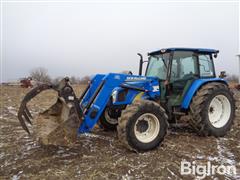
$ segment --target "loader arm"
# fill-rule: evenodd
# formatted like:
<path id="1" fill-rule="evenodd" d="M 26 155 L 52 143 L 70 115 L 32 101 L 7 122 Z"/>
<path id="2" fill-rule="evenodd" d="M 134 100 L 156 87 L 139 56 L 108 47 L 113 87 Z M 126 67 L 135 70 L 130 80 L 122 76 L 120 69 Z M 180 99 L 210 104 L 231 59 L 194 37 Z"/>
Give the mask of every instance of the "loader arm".
<path id="1" fill-rule="evenodd" d="M 83 133 L 91 131 L 91 130 L 97 122 L 99 118 L 103 112 L 108 102 L 111 97 L 114 88 L 119 87 L 125 80 L 127 76 L 128 75 L 109 73 L 111 74 L 105 75 L 107 76 L 101 75 L 97 75 L 92 81 L 90 87 L 88 87 L 88 91 L 86 93 L 85 97 L 81 100 L 81 104 L 80 105 L 83 109 L 83 119 L 84 119 L 80 127 L 79 128 L 79 133 Z"/>
<path id="2" fill-rule="evenodd" d="M 127 96 L 127 100 L 123 102 L 122 102 L 118 104 L 126 105 L 132 103 L 132 101 L 136 96 L 138 94 L 143 91 L 148 91 L 143 87 L 138 87 L 131 85 L 131 86 L 126 84 L 127 79 L 142 78 L 139 76 L 123 74 L 110 73 L 110 74 L 103 76 L 105 75 L 97 75 L 93 78 L 91 83 L 88 87 L 88 89 L 81 101 L 80 106 L 82 107 L 83 115 L 83 121 L 80 127 L 78 132 L 81 133 L 85 133 L 91 131 L 91 130 L 98 121 L 100 117 L 104 111 L 111 97 L 113 92 L 115 89 L 120 87 L 129 89 L 129 92 Z M 143 80 L 146 81 L 146 79 Z"/>

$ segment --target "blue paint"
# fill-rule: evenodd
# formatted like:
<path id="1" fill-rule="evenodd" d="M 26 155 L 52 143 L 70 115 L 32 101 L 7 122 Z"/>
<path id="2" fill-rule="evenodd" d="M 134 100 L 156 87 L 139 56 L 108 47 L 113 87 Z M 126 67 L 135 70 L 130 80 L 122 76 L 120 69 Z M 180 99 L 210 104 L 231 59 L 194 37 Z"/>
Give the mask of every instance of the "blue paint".
<path id="1" fill-rule="evenodd" d="M 120 86 L 124 83 L 133 86 L 131 87 L 136 87 L 144 89 L 144 98 L 153 99 L 160 95 L 159 89 L 157 92 L 153 92 L 153 85 L 158 85 L 158 79 L 153 77 L 148 77 L 132 75 L 120 74 L 111 73 L 106 75 L 97 75 L 92 78 L 90 86 L 83 99 L 80 103 L 80 107 L 84 110 L 83 121 L 79 129 L 79 133 L 83 133 L 88 132 L 92 129 L 97 122 L 103 112 L 109 101 L 112 95 L 113 91 L 117 91 L 117 93 L 121 93 L 119 92 L 125 89 Z M 134 89 L 128 89 L 128 92 L 125 101 L 119 102 L 114 102 L 114 105 L 124 105 L 131 104 L 134 99 L 141 91 Z M 104 84 L 93 102 L 90 107 L 86 112 L 85 108 L 92 96 L 99 86 L 104 80 Z M 94 112 L 96 112 L 94 117 L 90 115 Z"/>
<path id="2" fill-rule="evenodd" d="M 188 109 L 192 99 L 195 94 L 199 89 L 201 86 L 207 83 L 212 82 L 221 82 L 226 84 L 227 83 L 224 79 L 218 78 L 209 78 L 205 79 L 199 79 L 194 81 L 191 86 L 187 92 L 184 97 L 184 99 L 181 105 L 181 108 L 186 109 Z"/>
<path id="3" fill-rule="evenodd" d="M 149 55 L 161 54 L 166 52 L 175 51 L 191 51 L 195 52 L 202 53 L 212 54 L 219 53 L 219 50 L 212 49 L 198 48 L 164 48 L 166 49 L 162 49 L 150 52 Z"/>
<path id="4" fill-rule="evenodd" d="M 127 105 L 131 104 L 137 95 L 142 92 L 141 98 L 144 99 L 155 100 L 160 97 L 159 82 L 156 77 L 148 77 L 132 75 L 120 74 L 111 73 L 106 75 L 99 74 L 93 77 L 91 81 L 90 86 L 83 99 L 80 103 L 80 107 L 84 110 L 89 101 L 99 86 L 104 80 L 104 85 L 87 111 L 84 111 L 83 117 L 83 121 L 79 128 L 79 133 L 83 133 L 88 132 L 93 128 L 104 111 L 112 96 L 113 92 L 116 92 L 116 98 L 120 92 L 126 90 L 126 88 L 120 86 L 123 84 L 133 88 L 127 88 L 127 93 L 124 101 L 117 101 L 112 102 L 114 106 L 119 105 Z M 181 108 L 188 109 L 192 99 L 195 94 L 202 85 L 207 83 L 216 81 L 226 83 L 226 81 L 222 79 L 218 78 L 211 78 L 207 79 L 201 79 L 195 80 L 187 92 L 181 105 Z M 95 116 L 91 115 L 95 113 Z"/>

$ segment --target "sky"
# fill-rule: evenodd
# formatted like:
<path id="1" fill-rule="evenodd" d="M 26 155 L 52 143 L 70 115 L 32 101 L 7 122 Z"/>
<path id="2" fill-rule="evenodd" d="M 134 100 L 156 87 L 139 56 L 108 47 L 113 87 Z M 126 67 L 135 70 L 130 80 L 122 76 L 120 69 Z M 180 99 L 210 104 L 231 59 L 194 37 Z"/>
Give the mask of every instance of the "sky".
<path id="1" fill-rule="evenodd" d="M 238 61 L 236 55 L 238 53 L 239 33 L 239 24 L 238 3 L 233 1 L 225 2 L 181 3 L 174 2 L 170 3 L 152 3 L 133 1 L 130 3 L 117 2 L 113 3 L 104 1 L 100 3 L 80 3 L 76 1 L 67 2 L 51 1 L 53 2 L 41 1 L 10 1 L 2 1 L 1 14 L 2 52 L 1 56 L 2 60 L 2 81 L 13 81 L 28 76 L 30 71 L 37 67 L 45 67 L 53 78 L 60 76 L 72 76 L 81 77 L 98 73 L 120 72 L 124 70 L 131 70 L 134 74 L 138 73 L 139 58 L 136 53 L 142 53 L 147 59 L 147 53 L 158 49 L 170 47 L 180 47 L 211 48 L 220 50 L 219 56 L 215 61 L 216 72 L 225 71 L 230 74 L 238 74 Z"/>

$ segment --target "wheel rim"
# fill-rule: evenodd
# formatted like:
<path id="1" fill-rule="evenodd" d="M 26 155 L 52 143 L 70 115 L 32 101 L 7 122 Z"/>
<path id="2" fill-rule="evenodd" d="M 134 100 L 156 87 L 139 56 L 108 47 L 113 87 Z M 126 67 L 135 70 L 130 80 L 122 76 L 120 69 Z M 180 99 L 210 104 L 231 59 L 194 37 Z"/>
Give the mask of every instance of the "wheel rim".
<path id="1" fill-rule="evenodd" d="M 105 110 L 104 115 L 106 120 L 109 124 L 116 125 L 118 123 L 117 119 L 114 119 L 109 116 L 108 110 Z"/>
<path id="2" fill-rule="evenodd" d="M 160 124 L 158 119 L 154 114 L 148 113 L 144 113 L 146 114 L 141 115 L 137 120 L 134 127 L 134 131 L 136 138 L 140 141 L 144 143 L 148 143 L 152 141 L 158 136 L 160 128 Z"/>
<path id="3" fill-rule="evenodd" d="M 208 114 L 210 122 L 214 127 L 219 128 L 220 128 L 226 125 L 229 120 L 231 113 L 231 105 L 227 97 L 223 95 L 218 95 L 214 97 L 211 102 L 208 109 Z"/>

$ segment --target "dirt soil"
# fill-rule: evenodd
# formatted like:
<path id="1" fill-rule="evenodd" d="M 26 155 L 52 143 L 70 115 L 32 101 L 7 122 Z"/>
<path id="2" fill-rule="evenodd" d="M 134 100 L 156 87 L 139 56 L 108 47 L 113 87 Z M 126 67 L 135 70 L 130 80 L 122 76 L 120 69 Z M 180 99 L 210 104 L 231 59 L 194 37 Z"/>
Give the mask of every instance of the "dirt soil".
<path id="1" fill-rule="evenodd" d="M 206 137 L 199 137 L 188 128 L 169 129 L 168 135 L 160 147 L 149 152 L 138 154 L 130 151 L 123 147 L 118 141 L 116 132 L 106 132 L 101 129 L 97 128 L 90 134 L 84 134 L 79 137 L 75 146 L 71 148 L 61 147 L 54 147 L 46 148 L 42 147 L 30 136 L 22 129 L 16 116 L 22 98 L 29 89 L 11 86 L 1 86 L 1 95 L 0 99 L 1 103 L 0 126 L 0 179 L 103 179 L 192 179 L 196 177 L 192 175 L 180 175 L 181 161 L 185 161 L 194 162 L 199 165 L 206 165 L 209 160 L 212 165 L 234 165 L 237 169 L 237 174 L 230 174 L 223 176 L 218 175 L 208 176 L 209 179 L 216 177 L 220 179 L 240 179 L 240 102 L 237 101 L 238 108 L 234 126 L 227 136 L 222 138 Z M 31 113 L 35 115 L 39 112 L 49 107 L 56 100 L 54 91 L 46 91 L 38 96 L 31 102 L 30 107 Z M 78 95 L 83 89 L 83 87 L 75 87 Z M 240 91 L 234 96 L 240 101 Z"/>

